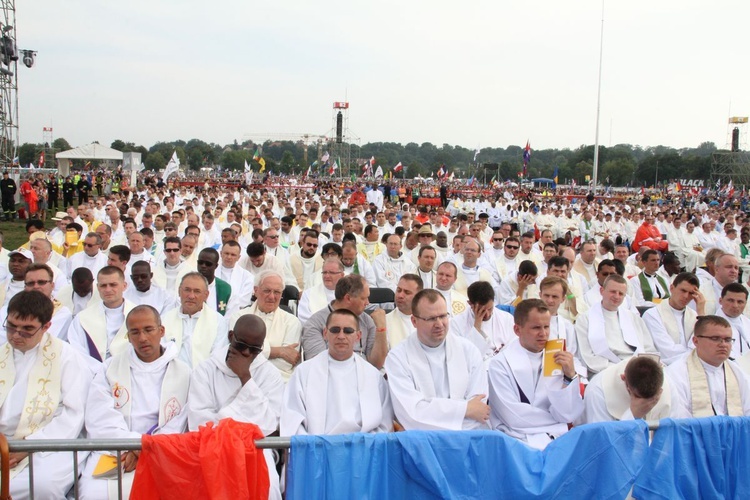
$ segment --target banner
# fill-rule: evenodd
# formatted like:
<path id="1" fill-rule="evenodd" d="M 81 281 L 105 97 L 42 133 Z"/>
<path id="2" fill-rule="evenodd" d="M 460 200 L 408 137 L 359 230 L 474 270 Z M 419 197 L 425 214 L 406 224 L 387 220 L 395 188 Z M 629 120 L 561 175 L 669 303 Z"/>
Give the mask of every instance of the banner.
<path id="1" fill-rule="evenodd" d="M 172 156 L 167 165 L 162 176 L 162 180 L 166 183 L 168 178 L 171 174 L 175 173 L 179 170 L 180 162 L 175 150 Z"/>

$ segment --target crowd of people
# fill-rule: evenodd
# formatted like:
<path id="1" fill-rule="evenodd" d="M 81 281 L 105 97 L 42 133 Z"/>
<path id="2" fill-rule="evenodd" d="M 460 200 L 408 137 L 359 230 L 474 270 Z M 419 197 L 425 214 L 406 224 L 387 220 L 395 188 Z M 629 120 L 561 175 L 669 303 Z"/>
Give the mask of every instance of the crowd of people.
<path id="1" fill-rule="evenodd" d="M 38 217 L 25 222 L 29 241 L 10 252 L 0 245 L 0 427 L 11 439 L 137 438 L 145 434 L 175 434 L 227 418 L 255 424 L 266 435 L 480 429 L 497 430 L 539 449 L 577 425 L 613 420 L 750 415 L 750 308 L 748 304 L 750 217 L 727 199 L 715 203 L 700 197 L 622 200 L 544 195 L 533 190 L 466 193 L 433 187 L 438 206 L 417 205 L 405 182 L 390 184 L 295 180 L 273 187 L 204 185 L 181 187 L 143 178 L 135 188 L 95 192 L 54 212 L 55 227 L 48 231 Z M 71 456 L 46 452 L 34 457 L 36 495 L 41 498 L 64 498 L 74 481 Z M 80 498 L 116 498 L 117 480 L 94 477 L 103 453 L 79 454 Z M 17 499 L 28 497 L 28 456 L 11 453 L 11 495 Z M 140 452 L 130 450 L 121 457 L 127 496 Z M 280 498 L 281 486 L 274 456 L 266 450 L 271 498 Z"/>

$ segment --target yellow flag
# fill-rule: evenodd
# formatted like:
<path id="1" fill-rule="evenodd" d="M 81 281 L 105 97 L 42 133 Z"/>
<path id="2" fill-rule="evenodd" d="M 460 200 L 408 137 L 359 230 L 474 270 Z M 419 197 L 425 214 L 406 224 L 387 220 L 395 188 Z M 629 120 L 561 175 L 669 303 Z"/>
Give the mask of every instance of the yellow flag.
<path id="1" fill-rule="evenodd" d="M 259 170 L 260 173 L 263 173 L 265 170 L 265 161 L 262 157 L 258 159 L 258 163 L 262 166 L 261 167 Z"/>

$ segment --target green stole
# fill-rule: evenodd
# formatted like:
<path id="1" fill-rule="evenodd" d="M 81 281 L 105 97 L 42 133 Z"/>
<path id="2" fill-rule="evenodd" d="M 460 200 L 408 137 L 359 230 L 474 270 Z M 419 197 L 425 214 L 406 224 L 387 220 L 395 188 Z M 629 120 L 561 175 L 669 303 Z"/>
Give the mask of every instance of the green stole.
<path id="1" fill-rule="evenodd" d="M 653 296 L 653 292 L 644 273 L 638 274 L 640 285 L 643 295 L 645 301 L 652 302 L 654 298 Z M 669 289 L 666 283 L 662 277 L 658 275 L 655 275 L 657 281 L 661 287 L 664 291 L 664 296 L 657 300 L 660 300 L 670 298 Z"/>
<path id="2" fill-rule="evenodd" d="M 231 285 L 225 281 L 215 277 L 217 302 L 217 310 L 222 316 L 226 314 L 227 305 L 231 295 Z"/>

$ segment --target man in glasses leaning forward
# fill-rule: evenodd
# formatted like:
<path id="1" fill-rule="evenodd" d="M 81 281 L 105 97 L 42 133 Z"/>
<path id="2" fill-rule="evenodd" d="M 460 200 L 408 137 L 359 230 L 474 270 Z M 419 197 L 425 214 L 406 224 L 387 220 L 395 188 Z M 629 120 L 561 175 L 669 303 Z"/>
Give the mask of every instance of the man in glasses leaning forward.
<path id="1" fill-rule="evenodd" d="M 240 316 L 229 334 L 229 346 L 213 352 L 210 357 L 195 368 L 192 375 L 188 399 L 188 425 L 191 432 L 210 421 L 216 423 L 221 419 L 228 418 L 257 425 L 266 437 L 277 430 L 281 411 L 284 383 L 277 368 L 262 355 L 266 329 L 265 322 L 253 313 Z M 270 482 L 269 499 L 280 499 L 279 479 L 270 449 L 263 452 L 268 466 Z"/>

